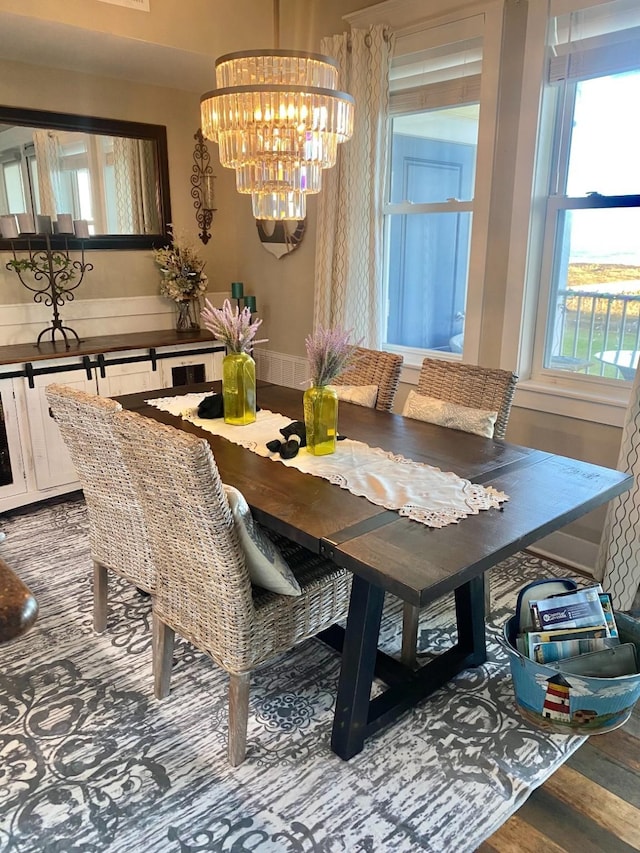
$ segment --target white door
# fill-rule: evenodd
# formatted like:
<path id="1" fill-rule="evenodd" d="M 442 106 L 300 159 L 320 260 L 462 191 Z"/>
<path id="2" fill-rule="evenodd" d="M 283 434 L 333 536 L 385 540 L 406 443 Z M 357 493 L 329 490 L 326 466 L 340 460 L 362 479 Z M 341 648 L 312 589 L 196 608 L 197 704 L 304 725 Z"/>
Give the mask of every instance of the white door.
<path id="1" fill-rule="evenodd" d="M 53 374 L 35 375 L 34 380 L 35 388 L 29 388 L 25 378 L 25 395 L 33 457 L 35 479 L 38 490 L 45 490 L 64 485 L 77 483 L 78 478 L 66 447 L 54 419 L 50 414 L 49 407 L 45 394 L 45 386 L 54 383 L 63 384 L 94 395 L 97 391 L 96 381 L 94 377 L 88 378 L 85 370 L 73 370 Z"/>
<path id="2" fill-rule="evenodd" d="M 17 418 L 17 411 L 12 379 L 0 379 L 0 502 L 3 498 L 25 493 L 27 489 L 24 463 Z"/>

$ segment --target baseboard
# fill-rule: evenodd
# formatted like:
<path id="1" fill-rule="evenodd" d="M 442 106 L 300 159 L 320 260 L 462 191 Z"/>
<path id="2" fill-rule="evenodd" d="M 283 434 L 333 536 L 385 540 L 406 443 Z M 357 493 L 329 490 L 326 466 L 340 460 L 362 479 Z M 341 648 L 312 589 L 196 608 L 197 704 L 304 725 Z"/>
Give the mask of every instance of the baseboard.
<path id="1" fill-rule="evenodd" d="M 560 530 L 540 540 L 527 549 L 544 557 L 567 565 L 589 575 L 593 576 L 598 550 L 598 544 L 567 534 Z"/>

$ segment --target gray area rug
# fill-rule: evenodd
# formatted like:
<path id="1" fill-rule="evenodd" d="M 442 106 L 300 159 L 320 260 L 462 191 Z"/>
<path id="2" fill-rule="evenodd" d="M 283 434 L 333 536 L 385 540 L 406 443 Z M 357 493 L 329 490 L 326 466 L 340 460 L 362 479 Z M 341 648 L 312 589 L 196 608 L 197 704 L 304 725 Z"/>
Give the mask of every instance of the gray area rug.
<path id="1" fill-rule="evenodd" d="M 340 659 L 318 640 L 311 640 L 257 672 L 252 679 L 247 761 L 235 770 L 226 764 L 227 678 L 211 661 L 184 642 L 177 642 L 171 696 L 159 703 L 152 696 L 150 602 L 117 578 L 110 579 L 108 631 L 94 635 L 86 511 L 82 499 L 67 499 L 7 518 L 2 526 L 8 535 L 0 554 L 31 588 L 40 603 L 39 621 L 27 635 L 0 647 L 0 851 L 195 853 L 378 853 L 403 852 L 462 853 L 476 849 L 580 744 L 583 738 L 544 734 L 522 720 L 515 709 L 507 658 L 498 645 L 499 626 L 512 614 L 517 590 L 532 579 L 564 573 L 544 560 L 523 553 L 505 561 L 491 573 L 494 616 L 488 628 L 489 662 L 465 673 L 367 743 L 362 754 L 345 763 L 331 752 L 329 742 Z M 421 641 L 436 652 L 452 642 L 452 602 L 444 598 L 425 612 Z M 388 651 L 400 649 L 400 608 L 393 599 L 386 608 L 383 640 Z"/>

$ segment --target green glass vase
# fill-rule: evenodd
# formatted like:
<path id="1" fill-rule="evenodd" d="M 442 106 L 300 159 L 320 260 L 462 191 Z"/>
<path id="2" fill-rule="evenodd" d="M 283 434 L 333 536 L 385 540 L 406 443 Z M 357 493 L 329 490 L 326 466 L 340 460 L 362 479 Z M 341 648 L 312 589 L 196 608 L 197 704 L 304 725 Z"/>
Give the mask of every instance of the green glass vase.
<path id="1" fill-rule="evenodd" d="M 222 384 L 224 407 L 224 422 L 235 425 L 246 425 L 256 421 L 256 388 L 255 363 L 252 357 L 245 352 L 227 354 L 223 360 L 223 371 Z"/>
<path id="2" fill-rule="evenodd" d="M 335 390 L 325 386 L 314 386 L 304 391 L 304 415 L 306 431 L 306 444 L 308 452 L 314 455 L 326 455 L 335 452 L 337 433 L 338 399 Z"/>

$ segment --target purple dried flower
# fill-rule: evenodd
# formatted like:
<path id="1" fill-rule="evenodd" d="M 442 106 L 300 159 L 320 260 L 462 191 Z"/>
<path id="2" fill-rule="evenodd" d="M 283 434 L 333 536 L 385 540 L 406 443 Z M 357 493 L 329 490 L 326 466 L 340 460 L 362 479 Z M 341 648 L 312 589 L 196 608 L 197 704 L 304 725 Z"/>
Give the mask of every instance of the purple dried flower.
<path id="1" fill-rule="evenodd" d="M 224 342 L 229 352 L 238 353 L 246 351 L 255 344 L 266 342 L 267 339 L 257 341 L 253 340 L 263 319 L 257 319 L 252 322 L 250 309 L 246 307 L 240 311 L 238 307 L 232 308 L 229 300 L 225 299 L 222 309 L 214 308 L 208 299 L 205 299 L 205 306 L 200 314 L 206 328 L 211 331 L 215 338 Z"/>
<path id="2" fill-rule="evenodd" d="M 345 330 L 339 327 L 328 329 L 318 326 L 314 333 L 305 339 L 306 350 L 309 361 L 311 384 L 318 386 L 329 384 L 351 364 L 354 359 L 357 345 L 352 344 L 348 341 L 352 330 Z"/>

